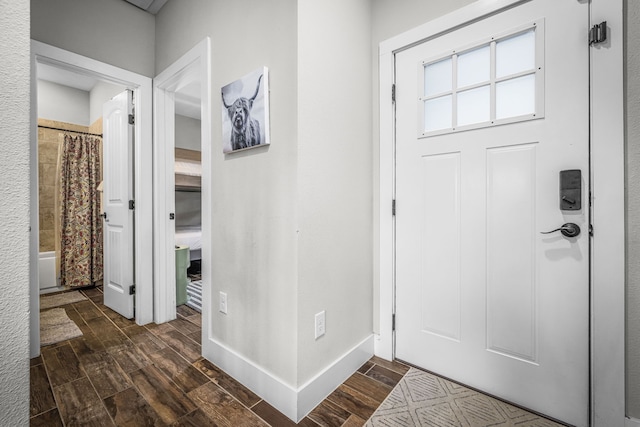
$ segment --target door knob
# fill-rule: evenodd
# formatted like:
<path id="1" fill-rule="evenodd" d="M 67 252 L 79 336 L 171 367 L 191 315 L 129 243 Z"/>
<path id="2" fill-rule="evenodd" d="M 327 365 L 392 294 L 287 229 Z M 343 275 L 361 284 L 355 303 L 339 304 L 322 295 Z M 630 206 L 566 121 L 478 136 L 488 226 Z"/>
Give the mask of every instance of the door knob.
<path id="1" fill-rule="evenodd" d="M 560 227 L 556 229 L 546 232 L 541 232 L 541 234 L 550 234 L 559 231 L 566 237 L 577 237 L 581 232 L 580 228 L 577 224 L 573 223 L 565 223 Z"/>
<path id="2" fill-rule="evenodd" d="M 99 215 L 99 216 L 103 218 L 105 222 L 108 222 L 107 215 L 107 213 L 105 212 Z"/>

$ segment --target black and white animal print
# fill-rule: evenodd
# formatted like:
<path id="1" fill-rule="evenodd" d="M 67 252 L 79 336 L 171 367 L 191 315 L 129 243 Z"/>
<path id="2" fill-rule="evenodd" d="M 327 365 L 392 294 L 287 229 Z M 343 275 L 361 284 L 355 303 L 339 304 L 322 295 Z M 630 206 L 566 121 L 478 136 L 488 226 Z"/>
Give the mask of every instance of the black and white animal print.
<path id="1" fill-rule="evenodd" d="M 232 150 L 239 150 L 261 144 L 261 134 L 260 123 L 255 119 L 251 117 L 251 111 L 255 100 L 259 92 L 261 82 L 263 75 L 260 75 L 254 95 L 250 98 L 239 97 L 230 105 L 228 105 L 222 93 L 222 98 L 223 104 L 227 110 L 229 118 L 231 122 L 231 132 L 230 141 Z"/>

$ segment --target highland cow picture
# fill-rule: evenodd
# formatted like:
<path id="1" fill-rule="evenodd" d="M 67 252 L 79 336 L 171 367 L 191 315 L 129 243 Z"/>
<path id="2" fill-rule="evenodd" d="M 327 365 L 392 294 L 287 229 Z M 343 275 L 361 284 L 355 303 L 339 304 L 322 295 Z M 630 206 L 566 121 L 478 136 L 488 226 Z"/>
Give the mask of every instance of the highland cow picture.
<path id="1" fill-rule="evenodd" d="M 229 153 L 265 145 L 270 143 L 269 134 L 268 69 L 264 67 L 254 71 L 235 81 L 221 88 L 223 153 Z"/>

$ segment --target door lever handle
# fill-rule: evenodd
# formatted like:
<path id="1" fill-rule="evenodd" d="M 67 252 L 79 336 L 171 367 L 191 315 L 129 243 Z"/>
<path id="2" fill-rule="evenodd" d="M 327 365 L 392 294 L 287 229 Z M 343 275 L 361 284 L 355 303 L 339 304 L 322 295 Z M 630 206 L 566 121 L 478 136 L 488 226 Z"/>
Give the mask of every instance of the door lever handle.
<path id="1" fill-rule="evenodd" d="M 559 231 L 566 237 L 577 237 L 581 232 L 580 228 L 577 224 L 573 223 L 565 223 L 560 227 L 556 229 L 549 231 L 545 232 L 541 232 L 541 234 L 550 234 Z"/>
<path id="2" fill-rule="evenodd" d="M 105 213 L 104 211 L 103 213 L 99 215 L 99 216 L 103 218 L 105 222 L 108 222 L 107 215 L 106 211 Z"/>

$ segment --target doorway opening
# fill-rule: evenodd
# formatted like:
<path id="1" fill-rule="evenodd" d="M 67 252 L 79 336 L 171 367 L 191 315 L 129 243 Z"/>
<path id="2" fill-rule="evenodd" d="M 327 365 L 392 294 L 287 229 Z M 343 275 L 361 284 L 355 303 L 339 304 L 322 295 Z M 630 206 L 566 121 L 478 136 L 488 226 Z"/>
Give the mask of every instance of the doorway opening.
<path id="1" fill-rule="evenodd" d="M 110 83 L 47 64 L 37 63 L 38 108 L 38 170 L 39 254 L 38 258 L 39 288 L 41 294 L 93 286 L 101 286 L 103 274 L 102 229 L 102 212 L 101 193 L 104 174 L 103 155 L 102 104 L 126 88 Z"/>
<path id="2" fill-rule="evenodd" d="M 202 313 L 202 156 L 202 132 L 200 82 L 196 80 L 175 92 L 175 138 L 174 143 L 175 165 L 174 169 L 175 175 L 175 225 L 176 307 L 186 305 L 197 311 Z"/>
<path id="3" fill-rule="evenodd" d="M 207 37 L 154 79 L 155 130 L 154 135 L 154 221 L 156 225 L 154 236 L 154 246 L 156 289 L 154 304 L 156 323 L 164 322 L 176 319 L 176 307 L 188 302 L 203 311 L 203 335 L 208 334 L 207 309 L 210 275 L 211 187 L 210 183 L 211 169 L 210 67 L 209 63 L 210 41 Z"/>
<path id="4" fill-rule="evenodd" d="M 59 276 L 55 256 L 41 257 L 42 248 L 51 250 L 46 252 L 56 253 L 55 209 L 56 191 L 56 179 L 59 160 L 64 157 L 65 139 L 76 145 L 82 140 L 93 143 L 92 153 L 86 156 L 95 164 L 90 178 L 80 176 L 79 181 L 91 189 L 94 201 L 91 212 L 99 218 L 78 226 L 84 233 L 93 228 L 99 231 L 101 218 L 100 185 L 102 181 L 101 128 L 102 104 L 116 92 L 128 88 L 137 100 L 137 122 L 133 149 L 135 158 L 135 194 L 140 195 L 134 216 L 137 224 L 143 224 L 136 228 L 134 233 L 137 244 L 133 255 L 136 265 L 134 283 L 139 291 L 136 300 L 136 323 L 143 324 L 152 321 L 151 199 L 144 196 L 151 192 L 151 162 L 151 79 L 40 42 L 32 41 L 32 63 L 31 120 L 34 136 L 31 142 L 31 194 L 30 307 L 30 352 L 32 358 L 40 353 L 40 293 L 64 290 L 60 285 L 85 286 L 101 285 L 102 260 L 98 253 L 102 248 L 101 237 L 91 237 L 90 242 L 96 253 L 86 269 L 90 270 L 88 277 L 71 280 L 72 261 Z M 70 252 L 68 258 L 75 262 L 78 256 Z M 71 99 L 81 100 L 80 104 L 67 101 Z M 69 236 L 80 234 L 70 229 Z M 38 117 L 40 113 L 50 117 Z M 69 216 L 78 216 L 74 211 Z M 61 275 L 63 283 L 58 280 Z"/>

